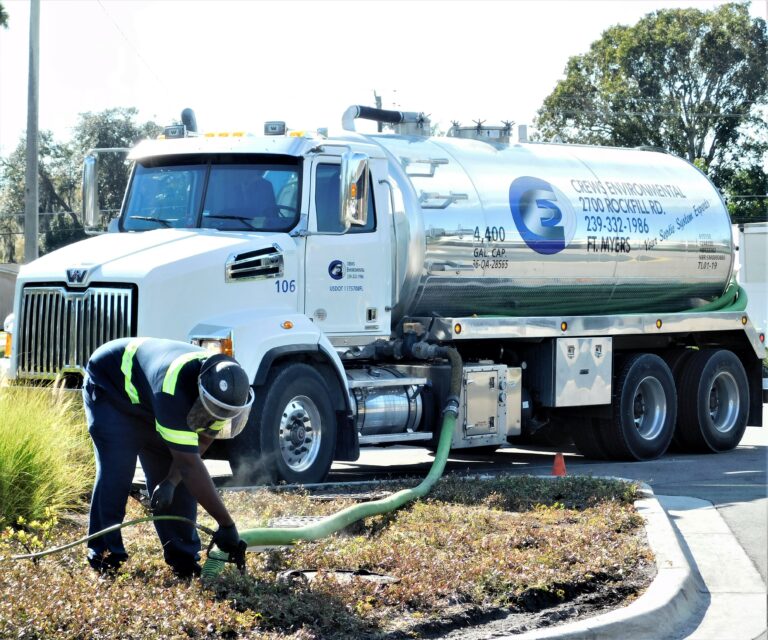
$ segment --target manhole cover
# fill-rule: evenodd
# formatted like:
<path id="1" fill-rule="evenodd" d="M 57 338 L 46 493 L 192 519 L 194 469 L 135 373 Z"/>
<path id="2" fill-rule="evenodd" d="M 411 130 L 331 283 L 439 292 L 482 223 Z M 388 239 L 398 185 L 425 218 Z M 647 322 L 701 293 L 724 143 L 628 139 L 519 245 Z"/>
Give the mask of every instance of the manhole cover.
<path id="1" fill-rule="evenodd" d="M 359 570 L 291 570 L 280 572 L 277 576 L 278 582 L 290 584 L 291 582 L 298 581 L 306 583 L 310 583 L 318 577 L 318 575 L 330 576 L 342 583 L 346 583 L 356 580 L 361 580 L 383 584 L 390 584 L 400 582 L 399 578 L 392 576 L 381 574 L 373 573 L 367 570 L 361 569 Z"/>
<path id="2" fill-rule="evenodd" d="M 310 495 L 308 499 L 315 501 L 324 502 L 328 501 L 348 499 L 360 502 L 364 502 L 382 499 L 390 496 L 393 492 L 385 491 L 374 491 L 376 492 L 354 493 L 333 493 Z"/>
<path id="3" fill-rule="evenodd" d="M 327 516 L 283 516 L 270 519 L 267 524 L 267 528 L 291 528 L 302 527 L 307 525 L 316 523 L 324 519 Z"/>

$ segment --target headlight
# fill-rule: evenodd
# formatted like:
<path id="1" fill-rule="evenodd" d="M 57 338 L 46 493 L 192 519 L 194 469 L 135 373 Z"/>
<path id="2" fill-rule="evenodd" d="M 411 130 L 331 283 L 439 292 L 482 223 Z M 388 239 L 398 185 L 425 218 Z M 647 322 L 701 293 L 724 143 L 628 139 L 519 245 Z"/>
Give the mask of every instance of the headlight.
<path id="1" fill-rule="evenodd" d="M 233 345 L 231 337 L 217 338 L 208 338 L 198 337 L 191 339 L 192 344 L 199 346 L 206 350 L 216 353 L 221 353 L 233 357 Z"/>
<path id="2" fill-rule="evenodd" d="M 11 354 L 12 335 L 14 326 L 14 314 L 12 313 L 5 318 L 3 328 L 3 334 L 0 338 L 4 338 L 0 343 L 0 347 L 3 350 L 2 357 L 10 358 Z"/>

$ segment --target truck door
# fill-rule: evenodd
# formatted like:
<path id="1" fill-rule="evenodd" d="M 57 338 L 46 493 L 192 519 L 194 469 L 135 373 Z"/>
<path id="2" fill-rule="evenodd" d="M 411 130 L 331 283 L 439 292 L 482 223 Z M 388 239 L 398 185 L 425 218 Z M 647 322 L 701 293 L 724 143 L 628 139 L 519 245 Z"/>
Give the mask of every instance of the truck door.
<path id="1" fill-rule="evenodd" d="M 375 177 L 378 173 L 376 160 L 371 160 L 371 182 L 369 186 L 368 220 L 366 226 L 353 226 L 345 232 L 339 222 L 340 212 L 340 156 L 328 154 L 314 157 L 310 171 L 310 207 L 309 234 L 306 240 L 305 279 L 306 286 L 305 312 L 326 334 L 349 335 L 389 335 L 391 314 L 392 250 L 389 204 L 386 193 Z"/>

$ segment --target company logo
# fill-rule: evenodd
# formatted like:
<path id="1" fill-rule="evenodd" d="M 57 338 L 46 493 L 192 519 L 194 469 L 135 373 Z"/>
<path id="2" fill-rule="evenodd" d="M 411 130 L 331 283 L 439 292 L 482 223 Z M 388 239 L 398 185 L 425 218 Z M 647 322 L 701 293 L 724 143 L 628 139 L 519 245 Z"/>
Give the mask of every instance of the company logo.
<path id="1" fill-rule="evenodd" d="M 335 280 L 340 280 L 344 277 L 345 273 L 345 268 L 344 263 L 340 260 L 335 260 L 330 263 L 328 268 L 328 272 L 331 278 Z"/>
<path id="2" fill-rule="evenodd" d="M 575 236 L 576 226 L 575 214 L 566 196 L 546 181 L 534 177 L 524 176 L 513 181 L 510 186 L 509 193 L 510 209 L 516 226 L 526 244 L 539 254 L 551 255 L 561 252 Z"/>
<path id="3" fill-rule="evenodd" d="M 71 268 L 66 270 L 66 275 L 67 283 L 71 285 L 83 284 L 87 274 L 88 270 L 84 268 Z"/>

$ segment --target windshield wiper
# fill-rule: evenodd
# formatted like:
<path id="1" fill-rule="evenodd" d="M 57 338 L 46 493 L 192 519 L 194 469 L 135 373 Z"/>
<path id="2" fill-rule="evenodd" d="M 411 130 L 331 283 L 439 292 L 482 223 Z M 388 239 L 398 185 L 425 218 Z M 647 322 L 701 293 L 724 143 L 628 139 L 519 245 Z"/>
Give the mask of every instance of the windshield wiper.
<path id="1" fill-rule="evenodd" d="M 173 227 L 168 220 L 156 217 L 146 216 L 130 216 L 129 219 L 138 220 L 148 221 L 161 223 L 164 227 L 169 228 Z"/>
<path id="2" fill-rule="evenodd" d="M 252 229 L 257 230 L 261 230 L 260 227 L 254 224 L 253 219 L 245 216 L 229 215 L 204 214 L 203 219 L 211 219 L 236 220 L 244 223 Z"/>

